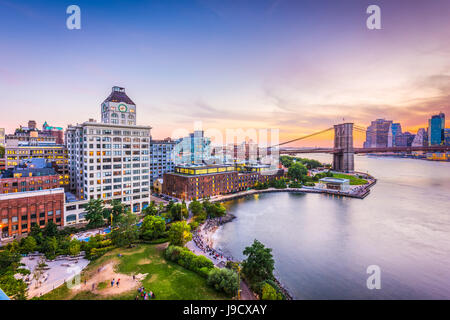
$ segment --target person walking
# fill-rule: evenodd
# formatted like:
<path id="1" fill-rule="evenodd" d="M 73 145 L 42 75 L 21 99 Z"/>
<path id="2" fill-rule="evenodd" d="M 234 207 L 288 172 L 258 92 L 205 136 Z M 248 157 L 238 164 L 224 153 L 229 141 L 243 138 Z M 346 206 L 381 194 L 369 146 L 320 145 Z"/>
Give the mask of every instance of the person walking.
<path id="1" fill-rule="evenodd" d="M 117 287 L 119 287 L 120 279 L 120 277 L 117 281 Z"/>
<path id="2" fill-rule="evenodd" d="M 115 282 L 115 281 L 114 277 L 111 282 L 111 287 L 113 287 Z"/>

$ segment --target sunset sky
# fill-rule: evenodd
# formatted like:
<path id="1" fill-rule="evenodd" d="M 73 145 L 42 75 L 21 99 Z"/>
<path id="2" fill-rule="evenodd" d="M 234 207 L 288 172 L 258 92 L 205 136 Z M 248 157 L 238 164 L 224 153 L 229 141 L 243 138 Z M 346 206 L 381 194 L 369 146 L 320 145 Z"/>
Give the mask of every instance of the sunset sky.
<path id="1" fill-rule="evenodd" d="M 40 127 L 44 121 L 56 126 L 80 123 L 91 118 L 100 119 L 100 104 L 109 95 L 112 85 L 123 86 L 137 105 L 138 124 L 151 125 L 153 138 L 164 138 L 179 128 L 193 129 L 194 121 L 202 121 L 204 129 L 213 128 L 279 128 L 281 142 L 330 127 L 345 120 L 366 126 L 376 118 L 392 119 L 413 132 L 426 125 L 427 119 L 442 110 L 450 118 L 450 0 L 398 0 L 392 1 L 338 0 L 243 0 L 77 1 L 26 1 L 0 0 L 0 83 L 1 103 L 0 124 L 8 133 L 29 119 L 36 120 Z M 368 30 L 366 26 L 366 9 L 371 3 L 381 6 L 382 30 Z M 67 30 L 66 25 L 66 7 L 76 3 L 81 9 L 81 30 Z M 302 146 L 331 146 L 330 135 L 305 142 Z"/>

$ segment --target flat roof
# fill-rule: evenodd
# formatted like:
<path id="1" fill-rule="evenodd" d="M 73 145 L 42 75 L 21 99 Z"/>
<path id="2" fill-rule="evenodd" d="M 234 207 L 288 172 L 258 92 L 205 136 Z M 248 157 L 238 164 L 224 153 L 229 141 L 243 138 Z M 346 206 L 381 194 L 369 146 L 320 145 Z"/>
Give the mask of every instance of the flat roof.
<path id="1" fill-rule="evenodd" d="M 0 200 L 14 199 L 21 198 L 32 197 L 51 194 L 64 193 L 64 189 L 62 188 L 56 188 L 52 189 L 36 190 L 32 191 L 18 192 L 2 194 L 0 194 Z"/>
<path id="2" fill-rule="evenodd" d="M 330 177 L 326 177 L 319 180 L 321 182 L 334 183 L 341 184 L 346 183 L 350 181 L 349 179 L 339 178 Z"/>

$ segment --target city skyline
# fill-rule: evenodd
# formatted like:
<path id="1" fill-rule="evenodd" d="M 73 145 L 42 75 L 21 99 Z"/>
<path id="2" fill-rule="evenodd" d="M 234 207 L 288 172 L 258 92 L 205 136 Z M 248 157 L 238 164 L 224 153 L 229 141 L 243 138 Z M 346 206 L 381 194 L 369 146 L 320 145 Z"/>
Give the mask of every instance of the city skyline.
<path id="1" fill-rule="evenodd" d="M 182 127 L 192 132 L 195 121 L 203 121 L 203 128 L 279 128 L 281 142 L 326 128 L 344 119 L 367 127 L 373 119 L 384 118 L 402 122 L 403 130 L 416 133 L 418 128 L 426 128 L 429 116 L 442 112 L 449 114 L 450 67 L 447 62 L 450 47 L 447 15 L 450 11 L 450 4 L 444 2 L 428 4 L 423 2 L 399 1 L 395 3 L 379 1 L 382 14 L 382 30 L 368 30 L 365 25 L 367 4 L 349 0 L 339 4 L 331 2 L 257 1 L 251 2 L 189 1 L 185 5 L 169 1 L 134 2 L 132 7 L 121 1 L 104 6 L 79 0 L 82 17 L 82 30 L 65 29 L 66 6 L 44 1 L 20 4 L 0 0 L 2 33 L 7 49 L 1 55 L 5 63 L 0 70 L 0 78 L 5 108 L 22 110 L 1 118 L 0 124 L 9 134 L 24 121 L 23 114 L 39 123 L 47 122 L 66 128 L 68 124 L 82 123 L 90 118 L 100 120 L 99 106 L 113 85 L 124 86 L 137 105 L 138 124 L 152 126 L 152 137 L 159 139 L 169 136 L 176 129 Z M 325 135 L 303 145 L 330 146 L 330 137 Z M 365 138 L 357 135 L 355 144 L 362 144 Z"/>

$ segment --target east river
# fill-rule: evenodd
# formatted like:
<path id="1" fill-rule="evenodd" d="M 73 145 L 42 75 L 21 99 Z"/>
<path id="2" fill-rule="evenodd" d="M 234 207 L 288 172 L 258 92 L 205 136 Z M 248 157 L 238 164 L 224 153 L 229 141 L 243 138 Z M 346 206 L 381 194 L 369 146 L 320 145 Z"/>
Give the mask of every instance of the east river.
<path id="1" fill-rule="evenodd" d="M 262 194 L 226 202 L 229 212 L 237 216 L 235 220 L 223 226 L 215 235 L 215 246 L 239 259 L 243 259 L 242 250 L 256 239 L 273 249 L 277 277 L 287 288 L 296 299 L 450 299 L 450 163 L 396 158 L 355 156 L 356 170 L 370 173 L 379 180 L 364 200 L 313 194 L 298 194 L 280 193 Z M 381 289 L 368 290 L 366 283 L 368 276 L 366 268 L 371 265 L 378 265 L 381 271 Z M 301 155 L 330 163 L 331 159 L 326 155 Z"/>

